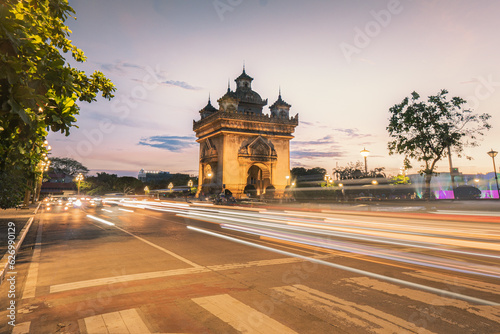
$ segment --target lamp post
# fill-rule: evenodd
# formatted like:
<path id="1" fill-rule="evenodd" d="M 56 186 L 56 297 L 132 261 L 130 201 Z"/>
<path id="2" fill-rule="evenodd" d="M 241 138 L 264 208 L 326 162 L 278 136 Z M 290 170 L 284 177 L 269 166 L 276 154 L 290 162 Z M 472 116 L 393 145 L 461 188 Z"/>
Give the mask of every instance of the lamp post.
<path id="1" fill-rule="evenodd" d="M 364 148 L 360 153 L 364 158 L 365 172 L 366 176 L 368 174 L 367 165 L 367 156 L 368 156 L 370 152 Z"/>
<path id="2" fill-rule="evenodd" d="M 80 173 L 76 176 L 75 180 L 77 183 L 77 194 L 79 197 L 80 193 L 80 184 L 84 177 L 83 177 L 82 173 Z"/>
<path id="3" fill-rule="evenodd" d="M 500 199 L 500 191 L 498 183 L 498 179 L 496 170 L 495 159 L 494 159 L 498 153 L 498 152 L 491 149 L 492 150 L 486 153 L 491 157 L 492 157 L 493 162 L 494 174 L 497 190 L 497 192 L 499 196 L 499 201 Z"/>

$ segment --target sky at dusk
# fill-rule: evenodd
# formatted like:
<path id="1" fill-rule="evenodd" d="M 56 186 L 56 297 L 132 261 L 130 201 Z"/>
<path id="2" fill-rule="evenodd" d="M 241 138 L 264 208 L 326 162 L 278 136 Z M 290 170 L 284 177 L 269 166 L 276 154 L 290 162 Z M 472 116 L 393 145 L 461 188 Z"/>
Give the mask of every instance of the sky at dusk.
<path id="1" fill-rule="evenodd" d="M 89 73 L 99 69 L 118 87 L 113 101 L 102 100 L 89 104 L 82 102 L 77 124 L 68 138 L 58 133 L 49 135 L 53 156 L 74 158 L 92 170 L 90 174 L 103 171 L 135 177 L 141 169 L 198 174 L 198 148 L 192 128 L 194 120 L 200 120 L 199 110 L 206 105 L 209 95 L 214 106 L 218 107 L 217 100 L 226 92 L 229 79 L 232 91 L 245 63 L 246 73 L 254 78 L 252 88 L 271 104 L 277 99 L 280 86 L 283 100 L 292 105 L 290 115 L 299 114 L 299 123 L 291 143 L 291 167 L 322 167 L 331 172 L 333 167 L 363 160 L 359 152 L 364 148 L 370 151 L 368 168 L 385 167 L 387 174 L 396 175 L 405 157 L 390 156 L 387 150 L 389 109 L 414 91 L 423 96 L 433 95 L 444 89 L 469 101 L 469 106 L 479 113 L 490 113 L 492 127 L 477 147 L 464 150 L 473 160 L 453 156 L 453 165 L 465 173 L 486 173 L 492 170 L 492 161 L 486 152 L 492 148 L 500 152 L 500 78 L 499 61 L 500 1 L 422 0 L 381 1 L 375 0 L 311 1 L 284 0 L 114 1 L 70 0 L 78 20 L 69 19 L 67 23 L 73 32 L 70 38 L 89 57 L 85 64 L 70 63 Z M 443 172 L 448 168 L 448 159 L 437 164 Z M 415 162 L 410 174 L 418 171 L 419 163 Z"/>

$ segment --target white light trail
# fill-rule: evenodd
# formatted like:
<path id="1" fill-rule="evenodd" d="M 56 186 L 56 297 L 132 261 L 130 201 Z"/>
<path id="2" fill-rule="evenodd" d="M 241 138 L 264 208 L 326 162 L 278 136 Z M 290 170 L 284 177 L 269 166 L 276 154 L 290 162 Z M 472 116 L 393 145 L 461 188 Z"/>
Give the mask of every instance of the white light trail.
<path id="1" fill-rule="evenodd" d="M 427 286 L 394 278 L 358 269 L 337 264 L 285 251 L 269 247 L 238 239 L 210 231 L 191 226 L 187 226 L 188 229 L 234 242 L 261 249 L 281 254 L 292 257 L 300 258 L 312 262 L 338 269 L 343 270 L 370 277 L 390 282 L 401 285 L 409 286 L 413 288 L 429 291 L 436 294 L 483 305 L 499 306 L 500 304 L 490 301 L 456 293 Z"/>
<path id="2" fill-rule="evenodd" d="M 87 215 L 87 217 L 95 220 L 108 225 L 112 226 L 116 225 L 115 224 L 105 220 L 91 215 Z"/>
<path id="3" fill-rule="evenodd" d="M 122 208 L 117 209 L 122 211 L 129 212 L 135 212 L 132 210 L 124 209 Z"/>

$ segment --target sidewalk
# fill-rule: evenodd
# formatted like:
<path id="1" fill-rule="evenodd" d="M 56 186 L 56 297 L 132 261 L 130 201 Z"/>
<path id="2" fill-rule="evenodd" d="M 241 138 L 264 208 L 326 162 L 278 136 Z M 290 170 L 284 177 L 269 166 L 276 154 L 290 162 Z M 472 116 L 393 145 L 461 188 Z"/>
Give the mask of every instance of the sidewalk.
<path id="1" fill-rule="evenodd" d="M 8 244 L 9 240 L 15 240 L 14 246 L 19 249 L 24 238 L 24 236 L 20 236 L 21 231 L 26 234 L 23 230 L 32 217 L 34 217 L 40 204 L 36 203 L 31 205 L 27 208 L 19 209 L 0 209 L 0 285 L 3 279 L 4 270 L 8 260 L 7 257 Z"/>

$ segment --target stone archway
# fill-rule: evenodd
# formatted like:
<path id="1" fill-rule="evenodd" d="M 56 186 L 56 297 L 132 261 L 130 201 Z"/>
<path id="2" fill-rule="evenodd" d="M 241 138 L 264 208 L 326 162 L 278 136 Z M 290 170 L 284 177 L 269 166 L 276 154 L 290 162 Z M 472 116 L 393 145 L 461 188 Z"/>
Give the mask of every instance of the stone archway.
<path id="1" fill-rule="evenodd" d="M 247 174 L 247 180 L 246 185 L 252 185 L 255 189 L 255 194 L 258 196 L 262 195 L 266 192 L 266 188 L 271 185 L 270 174 L 270 170 L 265 164 L 259 163 L 255 163 L 248 169 Z"/>
<path id="2" fill-rule="evenodd" d="M 212 164 L 208 163 L 203 166 L 202 183 L 202 191 L 206 194 L 210 194 L 214 192 L 215 191 L 214 187 L 216 178 L 216 166 L 212 166 Z"/>

